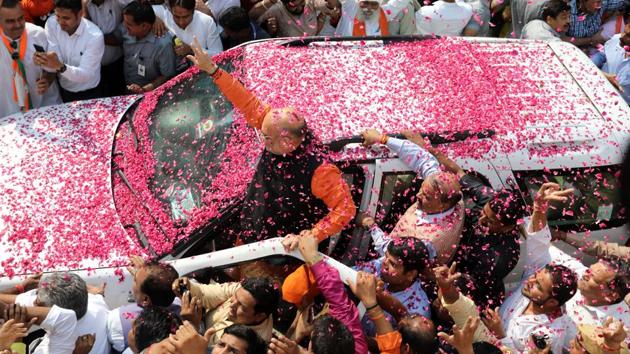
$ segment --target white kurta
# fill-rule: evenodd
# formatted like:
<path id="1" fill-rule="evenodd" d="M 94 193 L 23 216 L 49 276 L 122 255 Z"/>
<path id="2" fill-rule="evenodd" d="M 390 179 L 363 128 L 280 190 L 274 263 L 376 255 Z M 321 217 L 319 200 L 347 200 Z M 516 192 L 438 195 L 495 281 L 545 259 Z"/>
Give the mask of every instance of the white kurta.
<path id="1" fill-rule="evenodd" d="M 34 44 L 38 44 L 47 50 L 48 44 L 44 30 L 42 28 L 27 22 L 25 30 L 28 37 L 25 56 L 23 62 L 25 67 L 27 84 L 29 90 L 33 108 L 57 104 L 62 103 L 56 81 L 53 83 L 43 95 L 37 95 L 37 85 L 36 81 L 40 78 L 42 71 L 41 67 L 34 64 L 33 59 L 35 51 Z M 13 78 L 14 72 L 11 56 L 5 45 L 1 43 L 0 54 L 0 77 L 4 78 L 0 82 L 1 92 L 4 92 L 0 96 L 0 117 L 19 112 L 20 108 L 13 98 L 12 80 L 7 78 Z"/>
<path id="2" fill-rule="evenodd" d="M 416 12 L 416 23 L 419 34 L 428 35 L 451 36 L 460 36 L 471 18 L 473 13 L 472 8 L 469 4 L 462 2 L 447 2 L 440 0 L 429 6 L 423 6 L 420 10 Z"/>
<path id="3" fill-rule="evenodd" d="M 171 13 L 164 5 L 154 5 L 153 8 L 155 13 L 164 23 L 167 28 L 187 45 L 191 45 L 194 41 L 195 36 L 201 45 L 210 55 L 214 55 L 223 51 L 222 43 L 220 39 L 220 33 L 217 25 L 212 17 L 196 10 L 194 12 L 192 22 L 184 29 L 180 28 L 175 22 Z"/>
<path id="4" fill-rule="evenodd" d="M 341 36 L 352 36 L 353 34 L 354 20 L 360 9 L 358 0 L 342 0 L 342 14 L 334 35 Z M 401 12 L 411 2 L 408 0 L 393 0 L 381 6 L 384 11 L 388 21 L 391 21 L 398 16 Z M 381 31 L 379 21 L 379 10 L 375 11 L 375 15 L 365 21 L 366 35 L 370 36 L 375 35 L 380 35 Z"/>

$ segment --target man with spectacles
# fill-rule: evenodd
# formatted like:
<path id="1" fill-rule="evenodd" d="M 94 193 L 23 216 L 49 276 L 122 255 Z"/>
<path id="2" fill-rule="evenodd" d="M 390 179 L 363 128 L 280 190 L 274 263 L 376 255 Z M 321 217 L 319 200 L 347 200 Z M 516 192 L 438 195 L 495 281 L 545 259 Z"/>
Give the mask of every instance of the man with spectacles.
<path id="1" fill-rule="evenodd" d="M 57 86 L 54 80 L 54 75 L 50 75 L 34 64 L 33 57 L 36 50 L 35 45 L 46 48 L 47 42 L 44 30 L 30 23 L 26 23 L 22 6 L 18 0 L 2 0 L 0 7 L 0 22 L 2 43 L 0 47 L 0 75 L 3 79 L 0 83 L 1 90 L 3 93 L 0 97 L 0 117 L 18 112 L 49 105 L 61 103 Z"/>

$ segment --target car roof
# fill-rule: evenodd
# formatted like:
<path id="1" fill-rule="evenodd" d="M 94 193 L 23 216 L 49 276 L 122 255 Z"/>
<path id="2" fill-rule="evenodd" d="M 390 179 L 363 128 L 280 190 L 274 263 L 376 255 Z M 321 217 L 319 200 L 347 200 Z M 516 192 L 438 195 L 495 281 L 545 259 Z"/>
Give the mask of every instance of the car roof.
<path id="1" fill-rule="evenodd" d="M 364 129 L 375 128 L 388 133 L 396 133 L 409 129 L 433 133 L 467 131 L 496 131 L 494 143 L 463 144 L 457 153 L 473 157 L 486 154 L 492 149 L 507 153 L 529 150 L 530 144 L 543 143 L 548 152 L 552 142 L 570 142 L 583 143 L 586 138 L 592 143 L 609 144 L 607 137 L 618 144 L 622 134 L 630 132 L 630 109 L 594 65 L 574 46 L 568 43 L 550 43 L 538 41 L 448 38 L 431 38 L 418 41 L 399 42 L 383 45 L 382 41 L 345 41 L 307 40 L 308 46 L 283 45 L 281 40 L 264 41 L 244 46 L 241 53 L 243 70 L 239 79 L 259 97 L 274 107 L 292 106 L 298 108 L 306 118 L 310 129 L 322 140 L 328 142 L 357 135 Z M 301 42 L 293 40 L 292 45 Z"/>

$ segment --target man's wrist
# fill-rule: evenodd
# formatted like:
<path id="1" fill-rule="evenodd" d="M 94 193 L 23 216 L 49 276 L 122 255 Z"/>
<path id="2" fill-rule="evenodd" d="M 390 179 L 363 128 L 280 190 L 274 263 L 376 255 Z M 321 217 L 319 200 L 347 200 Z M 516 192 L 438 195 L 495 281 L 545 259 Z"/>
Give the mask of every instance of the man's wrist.
<path id="1" fill-rule="evenodd" d="M 63 73 L 65 72 L 67 68 L 65 64 L 66 63 L 61 63 L 61 66 L 56 70 L 58 74 L 59 73 Z"/>

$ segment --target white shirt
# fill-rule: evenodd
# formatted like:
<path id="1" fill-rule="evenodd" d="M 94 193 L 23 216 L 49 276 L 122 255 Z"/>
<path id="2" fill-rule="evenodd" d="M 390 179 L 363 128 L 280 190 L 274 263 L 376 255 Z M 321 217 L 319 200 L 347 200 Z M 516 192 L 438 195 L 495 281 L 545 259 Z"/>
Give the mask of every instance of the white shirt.
<path id="1" fill-rule="evenodd" d="M 605 72 L 616 75 L 617 82 L 625 90 L 621 94 L 624 99 L 630 104 L 630 57 L 626 55 L 625 51 L 620 41 L 621 34 L 617 34 L 605 43 L 604 48 L 604 53 L 606 57 L 606 62 L 602 69 Z"/>
<path id="2" fill-rule="evenodd" d="M 240 0 L 209 0 L 205 2 L 205 3 L 213 14 L 214 18 L 219 19 L 221 14 L 227 9 L 234 6 L 241 7 Z"/>
<path id="3" fill-rule="evenodd" d="M 534 39 L 552 41 L 561 41 L 560 34 L 549 25 L 545 21 L 536 19 L 538 20 L 533 20 L 525 25 L 522 30 L 521 37 L 523 39 Z"/>
<path id="4" fill-rule="evenodd" d="M 153 8 L 157 17 L 158 17 L 164 22 L 166 27 L 186 44 L 191 45 L 194 41 L 195 36 L 208 54 L 213 55 L 220 53 L 223 49 L 220 37 L 220 33 L 217 25 L 212 17 L 195 10 L 193 16 L 191 23 L 184 29 L 180 28 L 174 21 L 172 14 L 164 5 L 154 5 Z"/>
<path id="5" fill-rule="evenodd" d="M 501 340 L 502 345 L 522 353 L 527 351 L 529 341 L 532 334 L 545 334 L 549 335 L 548 343 L 554 353 L 561 353 L 567 330 L 570 326 L 571 322 L 570 318 L 565 314 L 553 319 L 544 314 L 538 315 L 522 315 L 531 301 L 522 294 L 522 290 L 527 278 L 550 262 L 549 246 L 551 241 L 551 236 L 548 226 L 535 233 L 531 232 L 531 220 L 527 220 L 527 229 L 526 252 L 523 256 L 527 261 L 525 267 L 524 282 L 511 294 L 507 298 L 500 308 L 500 314 L 505 331 L 506 337 Z"/>
<path id="6" fill-rule="evenodd" d="M 123 332 L 122 324 L 120 318 L 120 308 L 116 308 L 109 311 L 106 322 L 107 332 L 107 338 L 109 343 L 115 351 L 119 352 L 123 352 L 126 348 L 125 343 L 125 336 Z"/>
<path id="7" fill-rule="evenodd" d="M 122 10 L 131 0 L 105 0 L 99 7 L 90 0 L 87 5 L 87 10 L 91 21 L 99 27 L 103 34 L 110 34 L 114 32 L 122 22 Z M 103 57 L 101 63 L 103 65 L 108 65 L 114 62 L 121 57 L 123 53 L 121 46 L 114 46 L 106 45 Z"/>
<path id="8" fill-rule="evenodd" d="M 74 350 L 77 337 L 76 332 L 77 321 L 74 311 L 65 309 L 53 305 L 47 316 L 41 324 L 41 327 L 47 332 L 41 342 L 37 347 L 32 354 L 71 354 Z"/>
<path id="9" fill-rule="evenodd" d="M 428 35 L 453 36 L 460 36 L 468 23 L 472 16 L 472 8 L 469 4 L 461 2 L 455 2 L 451 3 L 440 0 L 429 6 L 423 6 L 420 10 L 416 12 L 416 23 L 419 34 Z"/>
<path id="10" fill-rule="evenodd" d="M 45 27 L 49 45 L 48 51 L 56 52 L 59 58 L 66 66 L 66 71 L 58 75 L 60 84 L 63 89 L 72 92 L 79 92 L 91 89 L 97 87 L 100 81 L 100 65 L 104 52 L 104 41 L 102 31 L 94 24 L 85 18 L 81 18 L 81 22 L 75 32 L 71 35 L 61 29 L 54 15 L 48 19 Z"/>
<path id="11" fill-rule="evenodd" d="M 42 28 L 30 23 L 26 23 L 25 29 L 27 36 L 26 52 L 24 56 L 23 63 L 25 68 L 27 84 L 33 108 L 57 104 L 61 103 L 57 83 L 53 82 L 46 92 L 42 95 L 37 95 L 37 85 L 36 81 L 40 78 L 42 71 L 41 67 L 34 64 L 33 59 L 35 51 L 33 44 L 38 44 L 47 50 L 48 44 L 45 33 Z M 17 102 L 13 99 L 13 80 L 14 74 L 13 63 L 10 53 L 4 44 L 0 41 L 0 77 L 3 78 L 0 82 L 0 91 L 4 93 L 0 95 L 0 118 L 20 111 L 20 107 Z"/>
<path id="12" fill-rule="evenodd" d="M 574 297 L 566 303 L 566 307 L 567 315 L 572 319 L 572 326 L 570 327 L 565 340 L 565 346 L 569 346 L 569 341 L 577 335 L 577 325 L 584 324 L 602 326 L 608 317 L 612 317 L 623 322 L 626 331 L 630 330 L 630 309 L 624 300 L 620 301 L 619 303 L 605 306 L 590 306 L 585 304 L 585 301 L 579 291 Z M 626 343 L 630 342 L 630 338 L 626 338 Z"/>
<path id="13" fill-rule="evenodd" d="M 75 334 L 76 338 L 83 335 L 90 334 L 95 334 L 95 342 L 92 349 L 88 354 L 109 354 L 110 349 L 107 337 L 107 328 L 105 319 L 108 315 L 109 309 L 102 295 L 88 294 L 88 305 L 86 314 L 81 319 L 76 322 Z M 36 298 L 36 289 L 17 295 L 15 302 L 23 306 L 34 306 Z"/>
<path id="14" fill-rule="evenodd" d="M 334 35 L 341 36 L 353 36 L 354 21 L 359 11 L 361 11 L 358 0 L 344 0 L 342 3 L 342 14 Z M 409 0 L 392 0 L 392 1 L 382 5 L 381 6 L 388 21 L 391 21 L 409 4 Z M 376 10 L 370 18 L 366 19 L 365 24 L 366 35 L 370 36 L 381 34 L 379 19 L 380 19 L 379 10 Z"/>

